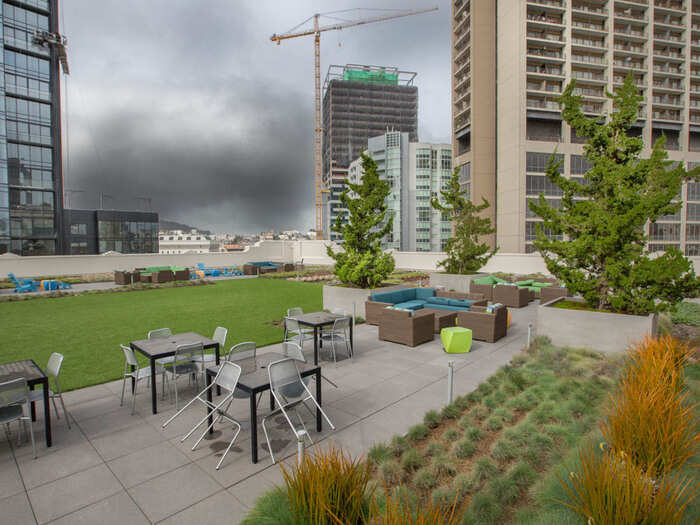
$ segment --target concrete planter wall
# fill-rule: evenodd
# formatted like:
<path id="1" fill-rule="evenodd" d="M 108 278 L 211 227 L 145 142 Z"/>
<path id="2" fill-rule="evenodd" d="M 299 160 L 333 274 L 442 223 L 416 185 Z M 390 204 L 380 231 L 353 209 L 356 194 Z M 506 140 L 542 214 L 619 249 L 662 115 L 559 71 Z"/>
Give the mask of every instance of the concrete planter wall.
<path id="1" fill-rule="evenodd" d="M 575 310 L 551 307 L 556 303 L 566 298 L 558 298 L 538 307 L 537 311 L 536 332 L 537 336 L 548 336 L 554 345 L 560 346 L 583 347 L 610 353 L 624 351 L 630 344 L 640 340 L 647 334 L 654 336 L 658 333 L 657 324 L 659 316 L 655 313 L 645 316 Z"/>
<path id="2" fill-rule="evenodd" d="M 441 273 L 443 272 L 434 272 L 430 274 L 430 287 L 442 287 L 448 290 L 453 290 L 460 293 L 469 293 L 471 280 L 479 278 L 488 275 L 484 273 L 477 273 L 468 275 Z"/>
<path id="3" fill-rule="evenodd" d="M 353 302 L 355 305 L 355 315 L 365 318 L 365 302 L 372 293 L 379 292 L 386 292 L 410 287 L 406 285 L 399 285 L 384 287 L 377 289 L 363 289 L 339 286 L 323 285 L 323 308 L 329 310 L 335 308 L 341 308 L 351 315 L 353 311 Z"/>

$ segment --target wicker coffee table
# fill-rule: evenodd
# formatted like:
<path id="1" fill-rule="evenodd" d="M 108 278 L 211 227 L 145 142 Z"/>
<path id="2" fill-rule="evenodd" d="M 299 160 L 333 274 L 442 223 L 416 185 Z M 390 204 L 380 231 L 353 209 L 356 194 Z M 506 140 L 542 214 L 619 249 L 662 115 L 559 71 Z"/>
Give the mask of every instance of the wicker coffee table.
<path id="1" fill-rule="evenodd" d="M 435 317 L 434 333 L 439 334 L 443 328 L 456 326 L 457 312 L 452 310 L 447 310 L 427 308 L 423 308 L 417 312 L 433 313 Z"/>

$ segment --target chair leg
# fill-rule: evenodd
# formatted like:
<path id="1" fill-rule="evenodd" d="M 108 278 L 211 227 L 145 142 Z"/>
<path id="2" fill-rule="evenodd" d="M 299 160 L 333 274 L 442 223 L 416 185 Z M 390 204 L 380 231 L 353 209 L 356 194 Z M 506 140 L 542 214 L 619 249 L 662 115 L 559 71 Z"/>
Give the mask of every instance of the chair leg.
<path id="1" fill-rule="evenodd" d="M 240 424 L 236 423 L 237 429 L 232 439 L 223 455 L 217 464 L 216 469 L 218 471 L 220 467 L 231 448 L 238 435 L 240 432 L 241 428 Z"/>
<path id="2" fill-rule="evenodd" d="M 120 402 L 120 406 L 123 406 L 123 402 L 125 389 L 126 381 L 126 376 L 124 376 L 123 379 L 122 389 Z"/>
<path id="3" fill-rule="evenodd" d="M 55 411 L 57 420 L 60 420 L 60 416 L 55 399 L 55 396 L 51 396 L 51 400 Z"/>
<path id="4" fill-rule="evenodd" d="M 269 437 L 265 424 L 267 418 L 263 418 L 262 422 L 262 426 L 266 441 L 267 442 L 268 450 L 271 456 L 272 462 L 274 464 L 276 463 L 269 438 Z M 268 417 L 273 414 L 271 412 L 271 414 L 266 417 Z"/>
<path id="5" fill-rule="evenodd" d="M 132 395 L 132 407 L 131 414 L 133 415 L 136 413 L 135 412 L 136 392 L 138 384 L 138 380 L 137 380 L 134 385 L 134 389 Z"/>
<path id="6" fill-rule="evenodd" d="M 66 420 L 67 426 L 69 430 L 71 429 L 70 420 L 69 414 L 67 412 L 64 401 L 62 395 L 63 394 L 59 394 L 59 398 L 61 403 L 64 414 L 64 416 Z"/>
<path id="7" fill-rule="evenodd" d="M 36 447 L 34 435 L 33 430 L 33 423 L 29 417 L 29 431 L 31 439 L 33 454 L 35 460 L 37 457 Z"/>

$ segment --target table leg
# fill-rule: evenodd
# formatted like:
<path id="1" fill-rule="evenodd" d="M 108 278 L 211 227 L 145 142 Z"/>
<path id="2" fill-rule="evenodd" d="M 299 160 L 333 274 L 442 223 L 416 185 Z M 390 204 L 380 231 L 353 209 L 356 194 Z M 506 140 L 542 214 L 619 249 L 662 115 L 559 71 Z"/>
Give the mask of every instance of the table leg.
<path id="1" fill-rule="evenodd" d="M 251 455 L 252 463 L 256 464 L 258 461 L 258 454 L 257 431 L 257 412 L 256 393 L 251 391 L 250 396 L 250 414 L 251 448 Z"/>
<path id="2" fill-rule="evenodd" d="M 270 411 L 273 411 L 275 408 L 275 400 L 273 394 L 272 396 L 272 391 L 270 391 Z"/>
<path id="3" fill-rule="evenodd" d="M 43 385 L 44 409 L 45 428 L 46 444 L 47 448 L 52 446 L 51 419 L 50 409 L 49 388 L 48 379 L 47 377 Z"/>
<path id="4" fill-rule="evenodd" d="M 212 426 L 213 420 L 213 409 L 210 407 L 213 401 L 212 397 L 212 389 L 209 387 L 211 383 L 211 378 L 209 374 L 205 372 L 207 393 L 207 400 L 209 404 L 207 407 L 208 419 L 209 431 L 210 435 L 214 433 L 213 424 Z"/>
<path id="5" fill-rule="evenodd" d="M 151 358 L 150 361 L 151 376 L 151 380 L 152 408 L 152 413 L 157 415 L 157 398 L 156 375 L 156 363 L 155 359 Z"/>
<path id="6" fill-rule="evenodd" d="M 131 379 L 131 387 L 132 395 L 134 395 L 136 382 L 135 378 L 133 374 L 135 372 L 136 368 L 134 365 L 130 365 L 130 370 L 132 374 Z M 131 345 L 130 343 L 130 347 L 133 351 L 134 349 L 133 345 Z"/>
<path id="7" fill-rule="evenodd" d="M 36 422 L 36 409 L 35 402 L 31 402 L 30 405 L 31 418 L 32 422 Z M 30 387 L 29 385 L 30 390 L 34 390 L 34 386 L 33 383 Z"/>
<path id="8" fill-rule="evenodd" d="M 322 380 L 320 368 L 316 372 L 316 399 L 319 405 L 322 405 L 322 391 L 321 384 Z M 316 428 L 317 432 L 322 432 L 322 417 L 321 412 L 317 407 L 316 414 Z"/>
<path id="9" fill-rule="evenodd" d="M 318 365 L 319 340 L 319 334 L 318 329 L 315 325 L 314 328 L 314 365 Z"/>
<path id="10" fill-rule="evenodd" d="M 220 345 L 217 343 L 215 350 L 215 362 L 218 367 L 220 364 Z M 217 396 L 221 395 L 221 389 L 219 385 L 218 384 L 216 388 L 217 390 Z M 205 374 L 206 376 L 206 372 L 205 370 Z"/>

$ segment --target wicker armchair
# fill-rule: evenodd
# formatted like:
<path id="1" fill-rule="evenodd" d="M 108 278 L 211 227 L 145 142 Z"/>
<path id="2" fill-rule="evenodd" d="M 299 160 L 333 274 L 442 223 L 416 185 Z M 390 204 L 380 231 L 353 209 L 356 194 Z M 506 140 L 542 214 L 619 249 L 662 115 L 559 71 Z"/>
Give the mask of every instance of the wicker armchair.
<path id="1" fill-rule="evenodd" d="M 115 284 L 122 285 L 132 284 L 132 277 L 133 279 L 132 273 L 124 270 L 116 270 L 114 273 L 114 278 Z"/>
<path id="2" fill-rule="evenodd" d="M 525 306 L 527 306 L 534 296 L 527 288 L 520 288 L 516 286 L 502 285 L 496 285 L 493 290 L 493 296 L 492 301 L 495 303 L 500 303 L 510 307 L 519 308 Z"/>
<path id="3" fill-rule="evenodd" d="M 489 284 L 477 284 L 472 281 L 469 288 L 471 294 L 477 294 L 481 295 L 488 301 L 493 300 L 493 285 Z"/>
<path id="4" fill-rule="evenodd" d="M 408 311 L 385 308 L 380 318 L 378 335 L 378 339 L 397 343 L 413 347 L 426 342 L 432 341 L 434 337 L 434 314 L 431 312 L 416 311 L 412 317 Z"/>
<path id="5" fill-rule="evenodd" d="M 152 272 L 152 283 L 165 283 L 170 282 L 174 280 L 174 275 L 172 270 L 160 270 L 156 272 Z"/>
<path id="6" fill-rule="evenodd" d="M 506 335 L 507 329 L 508 312 L 505 306 L 497 307 L 493 313 L 487 312 L 486 307 L 480 306 L 475 306 L 469 311 L 461 311 L 457 312 L 457 325 L 472 330 L 472 338 L 474 339 L 493 343 Z"/>

